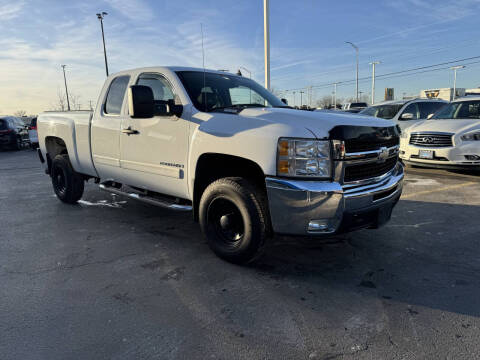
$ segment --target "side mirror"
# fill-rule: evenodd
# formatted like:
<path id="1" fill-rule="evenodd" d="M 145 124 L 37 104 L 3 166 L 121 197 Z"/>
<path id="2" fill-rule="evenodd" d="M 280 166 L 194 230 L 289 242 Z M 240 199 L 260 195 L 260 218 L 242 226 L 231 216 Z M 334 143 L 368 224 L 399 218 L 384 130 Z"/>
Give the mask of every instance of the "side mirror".
<path id="1" fill-rule="evenodd" d="M 174 115 L 180 118 L 183 112 L 183 105 L 175 104 L 175 102 L 173 99 L 169 99 L 167 105 L 167 114 L 172 115 Z"/>
<path id="2" fill-rule="evenodd" d="M 412 120 L 414 117 L 415 116 L 411 113 L 403 113 L 400 118 L 402 120 Z"/>
<path id="3" fill-rule="evenodd" d="M 281 101 L 286 105 L 288 105 L 288 102 L 286 98 L 282 98 Z"/>
<path id="4" fill-rule="evenodd" d="M 150 118 L 154 116 L 155 110 L 153 91 L 150 87 L 141 85 L 131 85 L 128 90 L 128 99 L 129 113 L 132 118 Z"/>
<path id="5" fill-rule="evenodd" d="M 429 120 L 434 116 L 433 112 L 431 115 L 430 113 L 427 117 L 427 120 Z"/>

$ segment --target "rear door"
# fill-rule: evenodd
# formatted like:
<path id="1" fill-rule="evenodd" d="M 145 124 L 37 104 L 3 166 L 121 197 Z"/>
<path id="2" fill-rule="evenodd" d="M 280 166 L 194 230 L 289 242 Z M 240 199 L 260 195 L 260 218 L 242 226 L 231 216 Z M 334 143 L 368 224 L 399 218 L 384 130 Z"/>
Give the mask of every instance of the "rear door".
<path id="1" fill-rule="evenodd" d="M 156 108 L 156 115 L 151 118 L 141 119 L 125 116 L 122 120 L 122 129 L 136 130 L 135 134 L 122 133 L 120 138 L 122 175 L 127 183 L 150 190 L 183 198 L 188 198 L 188 190 L 186 176 L 186 168 L 188 149 L 188 133 L 189 123 L 184 112 L 180 118 L 174 115 L 169 115 L 165 113 L 166 104 L 170 101 L 175 101 L 176 91 L 168 79 L 161 74 L 152 72 L 140 73 L 135 84 L 151 87 L 153 91 Z"/>
<path id="2" fill-rule="evenodd" d="M 93 119 L 92 125 L 91 144 L 93 161 L 97 172 L 103 181 L 110 180 L 114 180 L 121 181 L 120 160 L 120 131 L 123 117 L 125 116 L 126 97 L 125 95 L 130 79 L 130 75 L 119 75 L 111 80 L 109 84 L 106 84 L 107 89 L 103 91 Z"/>

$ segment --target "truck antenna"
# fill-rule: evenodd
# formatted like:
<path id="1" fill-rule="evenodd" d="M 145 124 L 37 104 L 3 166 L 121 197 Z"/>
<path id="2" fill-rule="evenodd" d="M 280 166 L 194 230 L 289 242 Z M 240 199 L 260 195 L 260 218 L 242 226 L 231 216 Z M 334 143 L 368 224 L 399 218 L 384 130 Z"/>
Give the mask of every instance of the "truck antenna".
<path id="1" fill-rule="evenodd" d="M 202 53 L 202 57 L 203 77 L 203 89 L 202 89 L 204 94 L 203 98 L 204 106 L 204 110 L 206 113 L 207 108 L 207 104 L 206 99 L 207 95 L 206 88 L 206 80 L 205 63 L 205 59 L 204 42 L 203 23 L 201 23 L 201 35 Z"/>

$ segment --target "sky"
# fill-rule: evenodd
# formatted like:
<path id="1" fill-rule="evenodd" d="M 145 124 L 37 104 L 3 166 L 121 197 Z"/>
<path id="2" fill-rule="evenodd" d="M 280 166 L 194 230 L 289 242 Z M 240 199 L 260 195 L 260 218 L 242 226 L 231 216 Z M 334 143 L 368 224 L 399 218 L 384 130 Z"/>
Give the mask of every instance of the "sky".
<path id="1" fill-rule="evenodd" d="M 85 109 L 92 101 L 94 106 L 105 77 L 105 72 L 100 24 L 95 14 L 100 11 L 107 11 L 104 22 L 110 72 L 145 66 L 168 65 L 202 67 L 201 23 L 204 31 L 205 66 L 212 69 L 227 69 L 235 73 L 240 66 L 249 69 L 257 82 L 264 84 L 263 31 L 263 0 L 84 0 L 80 1 L 34 0 L 0 0 L 0 114 L 13 114 L 21 109 L 32 115 L 56 107 L 59 95 L 65 93 L 61 65 L 65 63 L 69 91 Z M 292 104 L 294 89 L 296 105 L 300 104 L 300 88 L 312 86 L 312 100 L 332 94 L 332 82 L 339 82 L 337 96 L 346 98 L 355 95 L 355 51 L 346 41 L 351 41 L 359 47 L 360 77 L 360 91 L 367 95 L 371 90 L 371 61 L 382 61 L 377 67 L 377 75 L 478 56 L 480 52 L 478 17 L 480 13 L 480 0 L 371 0 L 365 1 L 351 0 L 337 1 L 315 0 L 270 0 L 271 86 Z M 376 85 L 376 101 L 381 100 L 385 87 L 394 87 L 396 97 L 419 94 L 419 90 L 453 86 L 453 72 L 445 65 L 442 70 L 378 79 Z M 480 58 L 456 63 L 468 66 L 458 72 L 457 87 L 471 88 L 480 86 Z"/>

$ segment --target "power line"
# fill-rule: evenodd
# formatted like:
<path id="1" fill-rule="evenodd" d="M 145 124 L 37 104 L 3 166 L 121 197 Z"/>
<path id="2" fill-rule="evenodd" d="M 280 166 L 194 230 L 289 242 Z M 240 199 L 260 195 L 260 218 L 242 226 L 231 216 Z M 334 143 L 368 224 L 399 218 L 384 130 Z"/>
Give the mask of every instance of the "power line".
<path id="1" fill-rule="evenodd" d="M 382 79 L 387 77 L 391 77 L 393 75 L 398 75 L 426 69 L 457 63 L 462 61 L 466 61 L 476 59 L 480 59 L 480 56 L 473 56 L 475 57 L 464 58 L 436 64 L 418 67 L 389 73 L 378 75 L 375 77 L 378 79 Z M 332 85 L 336 82 L 327 83 L 316 85 L 312 85 L 312 88 L 318 88 L 327 87 Z M 338 81 L 335 83 L 340 84 L 347 84 L 352 82 L 356 82 L 356 79 L 351 80 Z M 359 78 L 359 81 L 370 80 L 372 76 L 365 77 Z M 287 89 L 290 90 L 300 90 L 306 87 L 301 87 L 303 88 Z M 441 69 L 435 69 L 438 70 L 443 70 Z"/>

